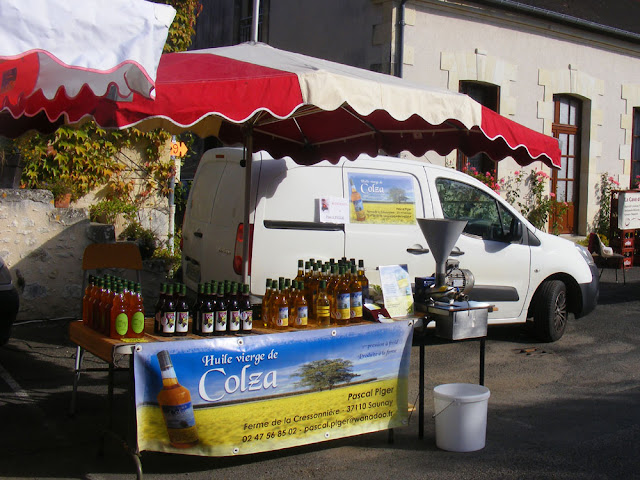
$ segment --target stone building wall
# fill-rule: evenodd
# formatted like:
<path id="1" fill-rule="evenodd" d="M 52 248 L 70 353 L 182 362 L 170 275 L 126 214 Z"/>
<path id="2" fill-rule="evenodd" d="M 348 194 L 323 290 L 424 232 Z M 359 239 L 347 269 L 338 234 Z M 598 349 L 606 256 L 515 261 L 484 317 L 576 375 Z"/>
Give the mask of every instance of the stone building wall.
<path id="1" fill-rule="evenodd" d="M 41 190 L 0 189 L 0 255 L 8 267 L 20 295 L 20 308 L 18 320 L 51 319 L 67 317 L 79 318 L 81 314 L 82 280 L 82 255 L 87 245 L 115 241 L 114 226 L 89 222 L 88 208 L 54 208 L 52 192 Z M 151 312 L 156 301 L 159 284 L 166 276 L 164 264 L 146 260 L 142 279 L 146 310 Z"/>

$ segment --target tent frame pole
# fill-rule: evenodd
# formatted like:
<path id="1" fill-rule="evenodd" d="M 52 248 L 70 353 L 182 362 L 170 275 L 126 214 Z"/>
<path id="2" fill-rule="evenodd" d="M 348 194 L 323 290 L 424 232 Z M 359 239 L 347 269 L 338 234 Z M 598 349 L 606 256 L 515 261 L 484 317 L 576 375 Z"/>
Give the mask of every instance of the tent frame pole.
<path id="1" fill-rule="evenodd" d="M 250 225 L 251 203 L 251 190 L 253 154 L 253 127 L 248 125 L 244 133 L 245 181 L 243 226 L 242 269 L 243 283 L 250 285 L 249 276 L 249 262 L 250 240 Z"/>

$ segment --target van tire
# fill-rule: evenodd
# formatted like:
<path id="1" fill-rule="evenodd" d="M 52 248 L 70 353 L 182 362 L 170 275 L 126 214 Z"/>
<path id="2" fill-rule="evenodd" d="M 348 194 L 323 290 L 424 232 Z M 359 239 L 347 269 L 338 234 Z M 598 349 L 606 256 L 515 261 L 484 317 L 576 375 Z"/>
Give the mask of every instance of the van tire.
<path id="1" fill-rule="evenodd" d="M 554 342 L 560 339 L 563 335 L 565 331 L 569 314 L 567 310 L 567 303 L 566 286 L 561 280 L 549 280 L 543 282 L 533 299 L 534 305 L 533 313 L 535 333 L 539 340 L 546 342 Z"/>

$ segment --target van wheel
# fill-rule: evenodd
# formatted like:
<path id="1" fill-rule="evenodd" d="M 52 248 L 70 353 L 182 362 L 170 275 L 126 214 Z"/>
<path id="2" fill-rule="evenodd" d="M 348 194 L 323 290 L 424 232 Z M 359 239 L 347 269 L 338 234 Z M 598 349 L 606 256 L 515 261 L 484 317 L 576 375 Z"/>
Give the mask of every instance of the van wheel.
<path id="1" fill-rule="evenodd" d="M 542 342 L 552 342 L 556 341 L 562 337 L 566 328 L 568 318 L 566 288 L 565 284 L 561 281 L 557 280 L 544 281 L 534 298 L 534 307 L 533 311 L 534 325 L 536 335 Z"/>

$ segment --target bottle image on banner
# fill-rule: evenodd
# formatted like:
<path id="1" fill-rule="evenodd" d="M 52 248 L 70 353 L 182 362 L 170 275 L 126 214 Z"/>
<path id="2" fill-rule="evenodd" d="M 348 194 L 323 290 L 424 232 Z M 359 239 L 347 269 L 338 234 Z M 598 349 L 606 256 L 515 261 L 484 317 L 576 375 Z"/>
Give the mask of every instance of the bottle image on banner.
<path id="1" fill-rule="evenodd" d="M 169 352 L 163 349 L 157 355 L 160 366 L 163 386 L 157 397 L 158 403 L 161 409 L 171 445 L 177 448 L 188 448 L 196 445 L 199 441 L 191 397 L 189 390 L 178 383 L 176 375 Z"/>
<path id="2" fill-rule="evenodd" d="M 363 221 L 366 219 L 366 215 L 365 215 L 363 203 L 361 195 L 358 193 L 352 179 L 350 179 L 351 189 L 351 194 L 350 199 L 354 206 L 355 213 L 357 221 Z"/>

